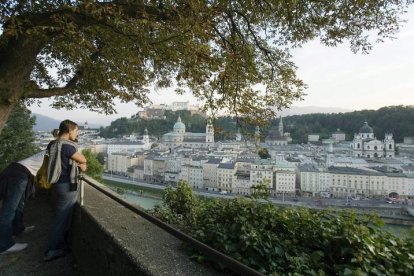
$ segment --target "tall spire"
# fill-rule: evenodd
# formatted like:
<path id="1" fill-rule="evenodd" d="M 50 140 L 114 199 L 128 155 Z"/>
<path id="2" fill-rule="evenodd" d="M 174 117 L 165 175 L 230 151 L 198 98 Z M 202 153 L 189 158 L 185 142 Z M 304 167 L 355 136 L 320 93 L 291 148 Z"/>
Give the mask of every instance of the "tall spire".
<path id="1" fill-rule="evenodd" d="M 256 126 L 255 131 L 255 143 L 256 149 L 258 149 L 260 145 L 260 127 L 258 126 Z"/>
<path id="2" fill-rule="evenodd" d="M 283 123 L 282 116 L 280 116 L 279 124 L 278 128 L 280 136 L 282 137 L 284 136 Z"/>

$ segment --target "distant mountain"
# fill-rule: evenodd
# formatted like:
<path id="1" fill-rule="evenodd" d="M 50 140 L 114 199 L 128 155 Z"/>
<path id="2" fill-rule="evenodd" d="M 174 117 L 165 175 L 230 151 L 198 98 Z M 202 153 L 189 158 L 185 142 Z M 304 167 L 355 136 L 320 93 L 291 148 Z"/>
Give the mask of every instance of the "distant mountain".
<path id="1" fill-rule="evenodd" d="M 343 108 L 333 107 L 327 107 L 309 106 L 305 106 L 301 107 L 297 106 L 293 106 L 288 109 L 285 109 L 281 111 L 277 111 L 277 116 L 281 116 L 283 117 L 295 115 L 313 114 L 316 113 L 341 113 L 352 112 L 353 110 Z"/>
<path id="2" fill-rule="evenodd" d="M 59 127 L 61 120 L 57 120 L 40 114 L 35 113 L 31 114 L 36 117 L 36 123 L 33 128 L 34 131 L 50 131 L 54 129 Z M 99 128 L 103 125 L 92 123 L 88 123 L 90 128 Z M 83 126 L 83 122 L 76 122 L 78 125 Z"/>

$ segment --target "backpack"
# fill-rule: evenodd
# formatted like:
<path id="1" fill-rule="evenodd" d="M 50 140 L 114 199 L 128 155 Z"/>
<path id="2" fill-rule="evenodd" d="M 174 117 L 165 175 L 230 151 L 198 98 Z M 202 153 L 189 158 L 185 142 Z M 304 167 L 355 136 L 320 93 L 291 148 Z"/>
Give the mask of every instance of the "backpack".
<path id="1" fill-rule="evenodd" d="M 43 162 L 35 177 L 35 182 L 37 186 L 43 189 L 50 189 L 52 186 L 52 184 L 47 181 L 47 175 L 49 159 L 49 155 L 47 151 L 46 154 L 44 156 Z"/>

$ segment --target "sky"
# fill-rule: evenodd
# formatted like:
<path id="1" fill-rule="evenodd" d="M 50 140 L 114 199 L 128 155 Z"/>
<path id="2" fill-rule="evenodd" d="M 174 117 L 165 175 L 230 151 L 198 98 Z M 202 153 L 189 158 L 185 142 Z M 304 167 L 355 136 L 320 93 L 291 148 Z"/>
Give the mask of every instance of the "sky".
<path id="1" fill-rule="evenodd" d="M 305 90 L 306 95 L 303 101 L 294 102 L 292 106 L 312 106 L 345 108 L 350 110 L 373 109 L 391 105 L 414 105 L 414 44 L 414 6 L 411 6 L 403 18 L 409 21 L 402 26 L 395 40 L 387 40 L 383 43 L 375 44 L 373 49 L 368 54 L 352 53 L 347 43 L 334 47 L 327 47 L 314 40 L 300 48 L 292 50 L 293 60 L 298 68 L 297 74 L 309 87 Z M 56 110 L 49 107 L 51 100 L 43 100 L 41 104 L 30 107 L 31 111 L 59 120 L 70 119 L 80 123 L 86 121 L 103 125 L 109 125 L 111 121 L 121 117 L 129 117 L 141 110 L 133 103 L 122 103 L 116 102 L 116 108 L 117 114 L 111 115 L 105 115 L 83 109 L 79 109 L 68 111 L 64 109 Z M 195 98 L 190 94 L 179 96 L 174 93 L 172 89 L 165 89 L 156 91 L 152 91 L 148 98 L 155 104 L 168 104 L 174 101 L 189 101 L 193 103 L 197 103 Z"/>

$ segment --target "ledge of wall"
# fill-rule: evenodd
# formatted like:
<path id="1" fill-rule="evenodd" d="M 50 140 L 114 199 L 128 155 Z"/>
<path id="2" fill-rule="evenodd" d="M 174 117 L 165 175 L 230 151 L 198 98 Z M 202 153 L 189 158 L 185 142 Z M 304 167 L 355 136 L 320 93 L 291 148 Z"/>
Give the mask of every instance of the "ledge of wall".
<path id="1" fill-rule="evenodd" d="M 84 206 L 77 206 L 73 219 L 72 228 L 72 247 L 75 258 L 80 270 L 86 275 L 221 275 L 210 267 L 191 261 L 188 254 L 185 250 L 185 244 L 173 236 L 124 207 L 93 188 L 86 184 Z"/>

